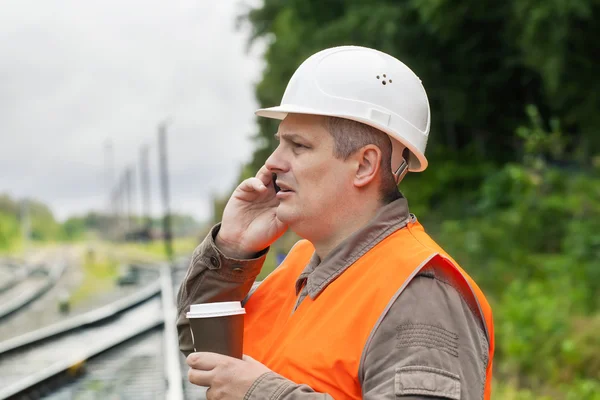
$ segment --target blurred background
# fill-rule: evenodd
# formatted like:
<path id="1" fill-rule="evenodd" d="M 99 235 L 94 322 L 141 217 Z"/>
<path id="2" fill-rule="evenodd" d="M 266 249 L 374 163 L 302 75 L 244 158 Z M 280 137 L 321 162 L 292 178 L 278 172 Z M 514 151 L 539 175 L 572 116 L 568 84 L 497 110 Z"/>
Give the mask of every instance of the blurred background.
<path id="1" fill-rule="evenodd" d="M 52 260 L 59 259 L 64 266 L 41 307 L 34 304 L 0 320 L 0 342 L 89 311 L 147 287 L 165 261 L 174 266 L 172 285 L 175 291 L 194 248 L 220 216 L 230 193 L 239 181 L 255 174 L 273 149 L 277 121 L 253 117 L 256 107 L 278 105 L 289 78 L 304 59 L 323 48 L 346 44 L 370 46 L 396 56 L 417 73 L 426 88 L 432 108 L 432 125 L 428 148 L 429 168 L 423 173 L 409 174 L 399 187 L 424 227 L 476 280 L 490 299 L 494 312 L 496 335 L 493 399 L 600 399 L 600 78 L 596 72 L 600 48 L 600 2 L 591 0 L 510 0 L 503 2 L 466 0 L 372 1 L 343 0 L 170 1 L 8 1 L 4 2 L 0 18 L 0 252 L 0 287 L 8 286 L 0 301 L 11 302 L 15 282 L 26 283 L 37 269 L 52 277 Z M 297 239 L 291 232 L 275 243 L 260 277 L 269 273 Z M 94 384 L 71 393 L 118 393 Z"/>

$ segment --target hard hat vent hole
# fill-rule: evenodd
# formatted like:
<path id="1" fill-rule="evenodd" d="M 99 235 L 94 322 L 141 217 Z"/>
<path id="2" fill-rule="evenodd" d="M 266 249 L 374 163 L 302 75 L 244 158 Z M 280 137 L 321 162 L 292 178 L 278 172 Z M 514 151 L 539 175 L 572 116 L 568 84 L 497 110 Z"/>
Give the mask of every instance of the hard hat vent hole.
<path id="1" fill-rule="evenodd" d="M 385 79 L 383 79 L 381 83 L 383 84 L 381 85 L 386 85 L 388 82 L 389 80 L 389 83 L 392 83 L 392 81 L 390 78 L 387 82 Z M 378 75 L 376 77 L 378 80 L 382 78 L 380 77 L 382 76 Z M 386 74 L 383 74 L 383 78 L 388 78 Z"/>

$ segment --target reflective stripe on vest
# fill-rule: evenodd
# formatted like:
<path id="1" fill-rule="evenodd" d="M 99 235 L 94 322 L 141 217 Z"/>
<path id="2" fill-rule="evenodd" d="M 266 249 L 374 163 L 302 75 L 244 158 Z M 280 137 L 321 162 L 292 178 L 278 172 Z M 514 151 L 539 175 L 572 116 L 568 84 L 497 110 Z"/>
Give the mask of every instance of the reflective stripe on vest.
<path id="1" fill-rule="evenodd" d="M 313 300 L 307 296 L 293 312 L 297 298 L 295 291 L 296 280 L 308 263 L 314 251 L 312 244 L 304 240 L 297 243 L 280 266 L 263 281 L 246 303 L 244 352 L 279 374 L 297 383 L 307 384 L 318 392 L 327 393 L 336 399 L 362 399 L 362 365 L 366 347 L 381 318 L 400 293 L 423 267 L 434 265 L 436 270 L 442 270 L 479 318 L 488 338 L 489 348 L 484 399 L 490 399 L 494 342 L 492 312 L 487 300 L 475 283 L 424 231 L 421 225 L 415 221 L 384 239 L 356 261 Z"/>

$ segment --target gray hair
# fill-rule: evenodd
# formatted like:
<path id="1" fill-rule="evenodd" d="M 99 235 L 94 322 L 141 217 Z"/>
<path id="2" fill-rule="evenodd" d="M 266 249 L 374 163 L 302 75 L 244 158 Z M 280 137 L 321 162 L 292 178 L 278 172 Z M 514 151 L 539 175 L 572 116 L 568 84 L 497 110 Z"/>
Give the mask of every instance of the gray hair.
<path id="1" fill-rule="evenodd" d="M 381 131 L 368 125 L 355 121 L 343 118 L 326 116 L 324 124 L 326 129 L 332 136 L 334 140 L 334 157 L 341 159 L 346 159 L 363 147 L 370 144 L 377 146 L 381 150 L 382 156 L 380 164 L 381 172 L 381 193 L 383 202 L 388 203 L 401 197 L 391 167 L 392 145 L 391 141 L 388 135 Z"/>

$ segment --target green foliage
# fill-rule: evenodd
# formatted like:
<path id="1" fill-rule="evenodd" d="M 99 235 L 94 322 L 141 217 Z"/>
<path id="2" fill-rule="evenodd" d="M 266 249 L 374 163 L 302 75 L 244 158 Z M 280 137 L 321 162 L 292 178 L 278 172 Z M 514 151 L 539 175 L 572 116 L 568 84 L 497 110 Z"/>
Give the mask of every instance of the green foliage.
<path id="1" fill-rule="evenodd" d="M 261 6 L 240 17 L 251 25 L 252 39 L 263 38 L 268 41 L 263 78 L 256 87 L 256 94 L 261 106 L 278 105 L 290 77 L 301 62 L 311 54 L 327 47 L 350 44 L 374 47 L 398 57 L 417 72 L 427 89 L 432 109 L 432 132 L 429 148 L 462 151 L 468 150 L 480 160 L 503 162 L 513 159 L 512 154 L 519 150 L 517 127 L 528 119 L 523 107 L 527 103 L 538 104 L 544 115 L 551 114 L 566 122 L 570 129 L 573 144 L 585 154 L 600 148 L 600 141 L 595 133 L 600 127 L 600 118 L 596 110 L 600 108 L 600 80 L 596 79 L 595 63 L 590 55 L 600 32 L 593 22 L 600 13 L 600 6 L 587 0 L 568 1 L 558 0 L 547 2 L 514 0 L 507 2 L 492 2 L 437 0 L 394 2 L 388 0 L 362 1 L 320 1 L 315 0 L 289 1 L 265 0 Z M 275 145 L 272 136 L 278 122 L 261 117 L 252 166 L 254 171 L 259 168 Z M 438 152 L 434 159 L 446 159 L 444 152 Z"/>
<path id="2" fill-rule="evenodd" d="M 6 252 L 16 251 L 14 246 L 22 244 L 22 234 L 23 217 L 27 215 L 30 231 L 30 240 L 36 242 L 57 241 L 62 240 L 73 241 L 85 239 L 89 233 L 104 233 L 115 223 L 114 216 L 92 211 L 84 215 L 72 216 L 62 223 L 56 221 L 52 212 L 47 205 L 37 200 L 27 199 L 16 200 L 5 194 L 0 196 L 0 250 Z M 173 213 L 171 217 L 171 225 L 174 237 L 188 237 L 198 234 L 203 228 L 202 224 L 189 215 Z M 162 218 L 152 218 L 150 222 L 152 228 L 156 230 L 162 230 Z M 146 222 L 141 216 L 133 216 L 133 226 L 142 227 Z"/>
<path id="3" fill-rule="evenodd" d="M 32 240 L 44 240 L 57 239 L 61 233 L 61 226 L 55 219 L 50 209 L 43 203 L 39 201 L 31 199 L 24 199 L 20 201 L 16 201 L 6 194 L 0 196 L 0 212 L 9 216 L 20 224 L 24 215 L 24 211 L 27 210 L 29 220 L 30 232 Z"/>
<path id="4" fill-rule="evenodd" d="M 600 82 L 597 78 L 595 62 L 593 57 L 596 47 L 596 41 L 600 34 L 600 30 L 595 22 L 600 14 L 600 2 L 585 0 L 555 0 L 543 2 L 532 0 L 512 1 L 512 12 L 511 29 L 521 51 L 523 63 L 541 76 L 546 92 L 546 99 L 553 109 L 560 112 L 561 119 L 571 126 L 579 128 L 583 134 L 578 138 L 597 151 L 600 141 L 596 135 L 600 122 L 600 117 L 597 112 L 600 106 Z"/>
<path id="5" fill-rule="evenodd" d="M 548 378 L 555 372 L 559 371 L 562 366 L 557 355 L 568 348 L 567 342 L 562 341 L 567 336 L 571 303 L 569 299 L 555 294 L 556 286 L 539 280 L 526 282 L 522 280 L 515 280 L 509 285 L 496 309 L 497 331 L 497 346 L 500 356 L 507 361 L 502 365 L 504 372 L 524 378 L 536 375 Z"/>
<path id="6" fill-rule="evenodd" d="M 58 239 L 61 233 L 61 226 L 55 219 L 51 210 L 44 203 L 34 200 L 27 200 L 27 206 L 29 210 L 29 214 L 31 229 L 31 238 L 34 240 L 45 241 Z"/>
<path id="7" fill-rule="evenodd" d="M 138 262 L 148 262 L 163 261 L 167 260 L 167 256 L 164 242 L 161 239 L 149 242 L 141 242 L 135 243 L 133 242 L 116 244 L 115 249 L 125 256 L 126 259 Z M 200 242 L 208 233 L 208 230 L 197 236 L 183 237 L 174 238 L 172 242 L 173 252 L 175 257 L 185 257 L 191 255 Z"/>
<path id="8" fill-rule="evenodd" d="M 546 394 L 538 392 L 534 390 L 523 389 L 519 389 L 516 384 L 508 384 L 501 382 L 494 382 L 493 386 L 492 397 L 493 400 L 554 400 L 558 399 L 571 400 L 600 400 L 600 385 L 597 381 L 589 380 L 577 380 L 566 386 L 563 386 L 561 391 Z"/>
<path id="9" fill-rule="evenodd" d="M 83 264 L 83 279 L 81 283 L 74 292 L 70 295 L 70 302 L 73 307 L 77 306 L 96 295 L 111 290 L 115 285 L 115 281 L 119 273 L 117 261 L 109 257 L 105 254 L 98 254 L 94 251 L 90 250 Z"/>
<path id="10" fill-rule="evenodd" d="M 85 232 L 89 229 L 84 218 L 78 217 L 72 217 L 63 222 L 64 238 L 67 240 L 75 240 L 79 239 L 83 237 Z"/>
<path id="11" fill-rule="evenodd" d="M 0 210 L 0 250 L 5 251 L 11 249 L 20 238 L 20 228 L 18 222 L 14 216 L 5 213 Z"/>
<path id="12" fill-rule="evenodd" d="M 0 197 L 0 212 L 3 212 L 5 214 L 12 215 L 16 217 L 20 214 L 20 208 L 19 204 L 8 195 L 3 193 Z"/>
<path id="13" fill-rule="evenodd" d="M 178 213 L 173 213 L 171 216 L 171 223 L 174 236 L 188 236 L 192 234 L 196 234 L 200 229 L 201 225 L 195 218 L 190 215 Z M 160 222 L 162 223 L 162 219 Z"/>
<path id="14" fill-rule="evenodd" d="M 596 379 L 594 380 L 577 380 L 570 384 L 562 386 L 562 391 L 566 397 L 564 398 L 567 400 L 600 400 L 600 382 Z"/>
<path id="15" fill-rule="evenodd" d="M 564 157 L 564 136 L 555 122 L 550 131 L 544 131 L 535 108 L 529 107 L 530 124 L 518 128 L 518 134 L 524 140 L 522 158 L 519 162 L 509 163 L 484 179 L 477 193 L 474 211 L 461 215 L 446 208 L 446 218 L 435 235 L 441 244 L 466 266 L 494 302 L 496 329 L 496 372 L 502 376 L 516 377 L 519 385 L 533 388 L 537 391 L 549 391 L 548 384 L 569 398 L 590 398 L 600 367 L 597 361 L 600 348 L 598 337 L 600 276 L 598 265 L 600 253 L 600 177 L 597 171 L 580 168 L 569 162 L 567 168 L 553 161 Z M 449 219 L 447 215 L 455 215 L 458 219 Z M 529 398 L 523 394 L 514 398 Z"/>
<path id="16" fill-rule="evenodd" d="M 519 389 L 515 383 L 509 384 L 504 382 L 494 381 L 492 387 L 492 400 L 554 400 L 552 397 L 536 393 L 533 391 L 525 389 Z"/>

